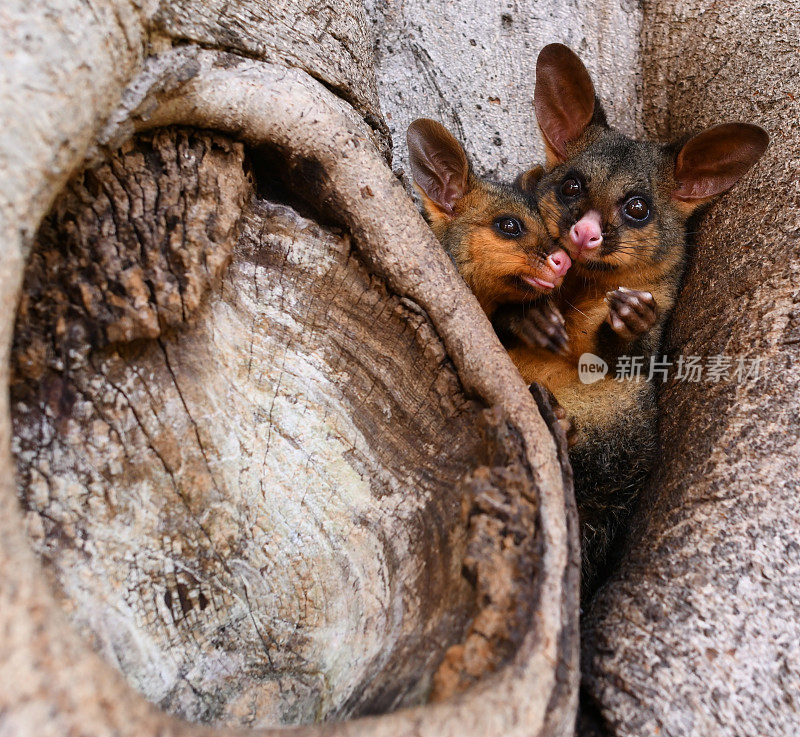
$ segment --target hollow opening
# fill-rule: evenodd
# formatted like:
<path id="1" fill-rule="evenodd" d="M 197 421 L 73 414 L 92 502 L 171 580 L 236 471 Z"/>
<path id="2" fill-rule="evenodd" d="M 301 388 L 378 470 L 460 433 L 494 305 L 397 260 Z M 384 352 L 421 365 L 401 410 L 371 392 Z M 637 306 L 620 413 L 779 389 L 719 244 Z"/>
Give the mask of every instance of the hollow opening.
<path id="1" fill-rule="evenodd" d="M 425 312 L 392 294 L 360 261 L 348 234 L 314 204 L 308 167 L 290 167 L 273 151 L 248 152 L 241 144 L 205 131 L 166 129 L 138 136 L 101 165 L 70 182 L 43 223 L 26 269 L 14 340 L 11 391 L 18 489 L 30 538 L 75 626 L 150 701 L 191 721 L 258 726 L 304 723 L 379 713 L 459 693 L 512 659 L 537 606 L 536 578 L 541 559 L 536 486 L 517 432 L 501 417 L 467 396 Z"/>

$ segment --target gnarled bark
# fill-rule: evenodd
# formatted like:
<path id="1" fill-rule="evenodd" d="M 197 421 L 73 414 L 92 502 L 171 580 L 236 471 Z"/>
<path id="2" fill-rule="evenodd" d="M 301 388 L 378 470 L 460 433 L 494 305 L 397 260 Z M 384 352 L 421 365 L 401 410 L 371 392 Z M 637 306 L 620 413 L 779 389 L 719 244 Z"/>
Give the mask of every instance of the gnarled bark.
<path id="1" fill-rule="evenodd" d="M 503 8 L 462 3 L 370 2 L 368 12 L 350 0 L 215 3 L 98 1 L 91 4 L 7 3 L 0 18 L 4 57 L 0 90 L 0 373 L 8 381 L 9 350 L 24 262 L 32 252 L 18 323 L 13 389 L 19 493 L 14 488 L 8 396 L 0 397 L 0 734 L 171 735 L 279 734 L 232 727 L 362 717 L 289 730 L 298 735 L 570 735 L 576 699 L 576 556 L 568 477 L 551 436 L 477 307 L 384 163 L 390 131 L 397 170 L 404 168 L 404 126 L 417 115 L 436 116 L 461 135 L 479 174 L 509 178 L 541 156 L 531 107 L 535 52 L 554 39 L 570 43 L 586 59 L 616 125 L 665 137 L 733 117 L 765 124 L 774 138 L 770 155 L 707 220 L 670 336 L 670 352 L 761 356 L 764 379 L 746 385 L 672 383 L 662 393 L 664 457 L 638 518 L 629 559 L 586 619 L 584 665 L 595 730 L 608 734 L 793 734 L 798 683 L 796 450 L 793 352 L 797 345 L 797 100 L 785 86 L 796 64 L 797 28 L 780 4 L 652 3 L 532 3 Z M 187 723 L 174 714 L 217 723 L 215 728 Z M 421 705 L 432 681 L 438 703 Z M 368 53 L 371 24 L 377 59 Z"/>
<path id="2" fill-rule="evenodd" d="M 387 130 L 380 110 L 371 48 L 373 33 L 360 0 L 239 0 L 234 3 L 223 0 L 199 3 L 194 0 L 162 0 L 154 17 L 155 33 L 165 33 L 173 44 L 189 42 L 203 47 L 222 49 L 275 64 L 303 70 L 352 105 L 356 113 L 385 137 Z"/>
<path id="3" fill-rule="evenodd" d="M 55 348 L 45 371 L 12 384 L 20 492 L 39 552 L 46 560 L 76 621 L 152 702 L 197 721 L 304 722 L 390 708 L 419 700 L 442 651 L 462 629 L 473 598 L 461 571 L 466 531 L 461 521 L 462 475 L 484 456 L 478 405 L 467 400 L 426 316 L 387 292 L 362 266 L 347 235 L 319 227 L 290 208 L 251 197 L 240 146 L 207 134 L 161 133 L 140 138 L 62 197 L 28 264 L 16 335 Z M 192 298 L 233 251 L 233 264 L 198 316 Z M 137 211 L 147 214 L 147 227 L 133 234 Z M 36 290 L 41 283 L 65 287 L 49 295 Z M 18 344 L 13 357 L 41 352 Z M 67 273 L 41 274 L 42 261 Z M 127 246 L 112 262 L 102 252 Z"/>
<path id="4" fill-rule="evenodd" d="M 514 583 L 503 604 L 512 621 L 504 640 L 514 643 L 479 668 L 488 674 L 467 691 L 445 702 L 363 721 L 298 730 L 302 734 L 456 734 L 466 721 L 482 734 L 563 734 L 569 731 L 575 702 L 576 584 L 574 518 L 567 528 L 568 488 L 552 437 L 476 305 L 373 145 L 376 136 L 346 105 L 302 72 L 190 48 L 153 59 L 127 90 L 87 155 L 107 162 L 75 183 L 47 221 L 28 272 L 30 295 L 20 315 L 14 392 L 18 458 L 27 525 L 62 601 L 86 635 L 151 699 L 190 718 L 253 725 L 352 716 L 419 702 L 445 649 L 459 640 L 470 615 L 485 610 L 460 570 L 474 512 L 460 480 L 467 470 L 491 479 L 501 493 L 504 473 L 515 473 L 524 543 L 518 558 L 492 554 L 492 540 L 470 545 L 472 559 L 486 558 L 474 582 L 480 589 L 502 564 Z M 0 554 L 4 574 L 1 648 L 2 726 L 10 731 L 39 733 L 202 734 L 146 705 L 66 627 L 23 537 L 6 473 Z M 300 178 L 313 182 L 312 199 L 341 226 L 320 226 L 287 206 L 252 197 L 241 146 L 207 133 L 156 133 L 113 153 L 134 127 L 149 129 L 175 123 L 221 130 L 254 147 L 266 145 Z M 496 407 L 488 439 L 480 440 L 481 407 Z M 500 453 L 492 450 L 492 433 L 515 441 Z M 20 234 L 20 220 L 10 217 L 6 232 Z M 7 293 L 19 277 L 12 262 Z"/>

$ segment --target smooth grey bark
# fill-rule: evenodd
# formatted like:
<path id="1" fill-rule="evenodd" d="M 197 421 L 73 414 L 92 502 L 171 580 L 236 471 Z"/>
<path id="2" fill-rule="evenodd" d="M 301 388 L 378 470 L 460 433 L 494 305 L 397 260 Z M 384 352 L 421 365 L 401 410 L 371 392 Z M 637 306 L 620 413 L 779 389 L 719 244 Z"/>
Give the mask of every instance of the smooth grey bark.
<path id="1" fill-rule="evenodd" d="M 592 73 L 611 122 L 630 134 L 641 133 L 641 84 L 638 37 L 641 25 L 641 10 L 636 2 L 625 0 L 563 2 L 559 0 L 518 0 L 500 3 L 459 0 L 452 2 L 416 0 L 367 0 L 374 28 L 379 99 L 392 135 L 395 169 L 409 171 L 405 132 L 410 122 L 419 117 L 437 118 L 463 143 L 478 176 L 510 180 L 545 157 L 533 110 L 536 58 L 541 47 L 556 40 L 568 44 L 579 53 Z"/>

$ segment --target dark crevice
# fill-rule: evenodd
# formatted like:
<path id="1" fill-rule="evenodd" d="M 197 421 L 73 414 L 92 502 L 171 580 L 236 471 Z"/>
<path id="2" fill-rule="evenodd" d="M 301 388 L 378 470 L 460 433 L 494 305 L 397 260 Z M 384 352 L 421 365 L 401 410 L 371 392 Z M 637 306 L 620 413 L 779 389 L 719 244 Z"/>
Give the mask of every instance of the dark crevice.
<path id="1" fill-rule="evenodd" d="M 575 728 L 575 737 L 612 737 L 613 733 L 602 714 L 598 703 L 585 687 L 580 688 L 578 711 Z"/>
<path id="2" fill-rule="evenodd" d="M 518 651 L 529 629 L 531 620 L 539 605 L 543 548 L 539 512 L 539 489 L 528 464 L 523 438 L 498 408 L 484 411 L 479 427 L 484 439 L 485 464 L 466 475 L 462 484 L 468 531 L 462 573 L 475 592 L 475 614 L 462 639 L 448 650 L 435 676 L 431 700 L 439 701 L 464 691 L 483 677 L 504 667 Z"/>
<path id="3" fill-rule="evenodd" d="M 286 205 L 303 217 L 315 221 L 321 226 L 341 228 L 344 224 L 340 214 L 331 204 L 326 196 L 325 185 L 327 176 L 322 166 L 316 161 L 287 157 L 275 148 L 263 146 L 250 150 L 250 158 L 256 190 L 256 196 L 260 199 Z"/>

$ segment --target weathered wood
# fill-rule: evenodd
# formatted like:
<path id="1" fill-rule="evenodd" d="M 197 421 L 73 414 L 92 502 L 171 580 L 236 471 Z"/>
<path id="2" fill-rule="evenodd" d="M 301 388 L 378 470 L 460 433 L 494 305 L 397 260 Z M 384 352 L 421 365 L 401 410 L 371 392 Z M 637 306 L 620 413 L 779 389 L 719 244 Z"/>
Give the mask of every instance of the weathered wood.
<path id="1" fill-rule="evenodd" d="M 249 189 L 233 144 L 215 162 L 213 137 L 188 133 L 186 152 L 206 151 L 200 163 L 171 171 L 164 164 L 178 157 L 161 143 L 121 167 L 84 177 L 67 196 L 87 200 L 55 214 L 50 227 L 67 229 L 78 266 L 100 257 L 103 268 L 79 274 L 42 258 L 31 263 L 34 279 L 56 274 L 55 284 L 32 286 L 55 304 L 52 314 L 29 303 L 24 314 L 35 316 L 18 346 L 40 345 L 17 364 L 28 383 L 15 386 L 19 460 L 31 483 L 22 483 L 30 530 L 73 617 L 149 696 L 191 717 L 251 724 L 360 714 L 419 700 L 443 649 L 458 639 L 472 605 L 470 583 L 461 576 L 462 552 L 468 541 L 458 481 L 464 470 L 512 462 L 523 470 L 534 546 L 541 551 L 535 579 L 516 574 L 522 615 L 510 633 L 519 646 L 491 664 L 497 671 L 451 701 L 297 734 L 460 735 L 466 722 L 481 734 L 567 734 L 574 711 L 577 598 L 575 532 L 564 519 L 570 500 L 551 435 L 476 304 L 372 144 L 373 135 L 342 102 L 304 74 L 202 51 L 195 67 L 160 84 L 151 68 L 129 88 L 99 143 L 111 141 L 129 113 L 141 128 L 178 123 L 223 130 L 254 146 L 267 144 L 298 174 L 314 183 L 310 198 L 342 222 L 344 231 L 321 227 L 284 206 L 255 202 L 233 228 L 231 213 Z M 5 570 L 0 625 L 18 634 L 0 641 L 1 718 L 9 730 L 45 734 L 202 734 L 147 707 L 66 628 L 24 540 L 8 486 L 0 497 L 0 562 Z M 518 451 L 497 462 L 476 447 L 477 406 L 497 406 L 500 427 L 518 439 Z M 220 237 L 195 238 L 177 262 L 167 234 L 220 224 Z M 130 232 L 118 217 L 128 198 L 131 210 L 150 202 L 149 228 Z M 231 265 L 218 290 L 215 266 L 204 277 L 197 263 L 222 263 L 236 232 Z M 221 182 L 234 183 L 232 197 L 212 205 Z M 252 679 L 277 675 L 274 689 L 254 687 Z M 42 254 L 58 253 L 59 235 L 44 240 Z M 96 339 L 82 352 L 75 324 Z M 315 551 L 298 550 L 298 529 Z M 105 185 L 96 202 L 87 182 Z M 362 647 L 347 654 L 348 632 Z M 178 294 L 183 308 L 163 312 Z M 72 207 L 87 216 L 70 225 Z M 169 219 L 175 201 L 188 208 Z M 302 448 L 318 449 L 314 466 Z M 115 296 L 98 300 L 98 284 Z M 176 179 L 192 186 L 173 191 Z M 163 648 L 179 662 L 163 660 Z"/>
<path id="2" fill-rule="evenodd" d="M 116 105 L 121 92 L 142 63 L 145 53 L 147 12 L 137 3 L 112 0 L 100 0 L 91 6 L 77 0 L 60 3 L 56 12 L 47 0 L 11 0 L 4 4 L 0 28 L 0 39 L 5 55 L 0 70 L 0 131 L 0 222 L 4 248 L 8 249 L 20 233 L 6 230 L 18 222 L 25 246 L 29 244 L 41 219 L 50 207 L 57 193 L 81 164 L 86 150 L 104 119 Z"/>
<path id="3" fill-rule="evenodd" d="M 235 2 L 215 0 L 198 3 L 194 0 L 162 0 L 154 17 L 155 32 L 165 34 L 174 41 L 222 49 L 275 64 L 303 70 L 349 103 L 382 137 L 387 135 L 386 125 L 380 111 L 372 50 L 372 31 L 361 0 L 239 0 Z"/>
<path id="4" fill-rule="evenodd" d="M 409 172 L 405 133 L 410 122 L 419 117 L 431 117 L 445 124 L 462 142 L 479 176 L 510 180 L 545 157 L 533 109 L 536 56 L 547 43 L 562 41 L 578 51 L 592 72 L 612 123 L 632 134 L 641 132 L 639 37 L 642 10 L 631 0 L 572 1 L 550 0 L 519 0 L 513 3 L 477 3 L 470 0 L 371 0 L 367 3 L 375 31 L 375 60 L 379 99 L 394 141 L 394 169 Z"/>
<path id="5" fill-rule="evenodd" d="M 586 621 L 585 667 L 594 728 L 607 735 L 795 734 L 799 675 L 798 638 L 797 368 L 798 101 L 786 80 L 797 79 L 798 26 L 789 4 L 687 2 L 525 3 L 502 9 L 466 3 L 370 2 L 378 61 L 376 85 L 364 11 L 352 2 L 125 3 L 5 2 L 0 19 L 3 59 L 0 97 L 0 378 L 4 381 L 23 262 L 41 220 L 85 159 L 104 161 L 142 127 L 162 102 L 175 103 L 159 121 L 207 126 L 257 146 L 267 130 L 300 179 L 314 173 L 310 197 L 324 214 L 274 202 L 250 203 L 243 147 L 215 134 L 184 133 L 191 153 L 225 149 L 198 167 L 173 164 L 174 204 L 195 196 L 199 209 L 179 216 L 212 226 L 182 250 L 170 251 L 167 207 L 152 206 L 144 229 L 125 236 L 125 219 L 90 244 L 91 219 L 74 225 L 75 262 L 42 260 L 19 326 L 15 416 L 27 514 L 24 521 L 12 482 L 7 394 L 0 403 L 0 734 L 233 735 L 185 723 L 148 704 L 68 626 L 63 608 L 148 696 L 180 714 L 241 725 L 360 713 L 418 700 L 444 648 L 455 643 L 437 677 L 453 699 L 384 716 L 294 730 L 299 735 L 569 734 L 575 698 L 575 561 L 564 522 L 563 485 L 552 442 L 477 309 L 370 146 L 386 151 L 379 97 L 395 142 L 395 168 L 404 168 L 404 126 L 419 114 L 437 117 L 460 133 L 480 174 L 509 178 L 541 156 L 532 113 L 533 61 L 541 44 L 566 40 L 586 59 L 616 125 L 665 137 L 733 117 L 761 123 L 774 138 L 766 160 L 708 219 L 670 335 L 671 353 L 761 356 L 763 379 L 742 385 L 673 383 L 663 393 L 665 457 L 637 521 L 630 558 Z M 262 417 L 269 400 L 273 420 L 291 421 L 290 376 L 266 355 L 270 346 L 289 347 L 291 338 L 322 353 L 285 354 L 305 367 L 347 367 L 345 391 L 319 394 L 341 413 L 324 417 L 336 439 L 322 473 L 299 462 L 288 472 L 333 479 L 345 472 L 351 510 L 368 498 L 365 529 L 338 512 L 325 520 L 340 533 L 374 534 L 382 521 L 406 533 L 377 543 L 385 555 L 359 558 L 364 582 L 384 562 L 387 598 L 406 630 L 369 630 L 352 613 L 371 600 L 364 585 L 349 602 L 291 553 L 269 549 L 265 521 L 297 500 L 256 504 L 256 466 L 242 470 L 243 485 L 225 474 L 244 451 L 295 448 Z M 343 330 L 298 335 L 254 286 L 274 285 L 280 269 L 265 253 L 301 254 L 292 275 L 314 274 L 320 252 L 344 275 L 333 304 Z M 394 465 L 369 467 L 376 432 L 397 430 L 384 411 L 418 401 L 420 436 L 452 420 L 464 445 L 414 447 L 402 431 Z M 280 607 L 260 606 L 267 580 L 233 557 L 278 561 L 301 584 L 282 601 L 319 640 L 295 638 Z M 317 662 L 331 679 L 315 693 L 297 653 L 324 658 L 333 620 L 352 624 L 368 664 Z M 404 382 L 376 382 L 368 412 L 352 412 L 368 374 L 358 358 L 387 344 L 408 351 L 394 365 Z M 216 60 L 241 82 L 197 90 L 197 45 L 246 55 Z M 461 517 L 455 491 L 426 451 L 450 453 L 453 484 L 458 463 L 469 464 L 476 494 Z M 523 532 L 536 514 L 542 537 L 524 533 L 498 555 L 497 521 L 509 499 L 521 499 L 508 518 Z M 284 69 L 269 82 L 284 93 L 259 98 L 260 116 L 242 101 L 265 84 L 258 59 Z M 542 560 L 533 589 L 499 584 L 520 579 L 527 552 L 541 545 Z M 433 568 L 408 571 L 432 558 L 416 530 L 441 535 L 452 532 Z M 418 529 L 387 519 L 380 505 L 396 497 Z M 266 655 L 296 695 L 257 687 L 275 673 Z M 302 608 L 301 601 L 336 601 L 344 616 Z M 524 633 L 502 625 L 532 611 L 535 626 Z M 514 456 L 497 455 L 497 437 L 519 439 Z M 375 326 L 363 323 L 366 295 L 377 295 Z M 244 334 L 262 337 L 264 355 L 250 357 Z M 148 167 L 129 160 L 108 184 Z M 474 582 L 455 570 L 465 546 Z M 343 497 L 319 493 L 313 497 L 329 512 Z M 421 491 L 419 508 L 400 490 L 407 481 Z M 436 604 L 420 611 L 398 586 Z M 378 640 L 397 656 L 390 663 L 374 657 Z M 230 390 L 244 375 L 253 394 L 242 398 Z M 301 314 L 331 321 L 312 301 Z M 501 408 L 490 420 L 479 419 L 480 404 Z M 140 244 L 157 259 L 132 264 Z M 363 444 L 345 452 L 344 427 Z M 423 394 L 408 371 L 433 379 Z M 209 223 L 218 203 L 233 219 Z M 276 334 L 252 329 L 259 320 L 281 327 Z M 234 669 L 229 682 L 212 667 L 216 661 Z M 327 563 L 353 557 L 345 544 Z M 46 557 L 47 581 L 30 542 Z M 401 549 L 421 557 L 387 561 Z M 258 630 L 277 638 L 264 648 Z M 495 647 L 476 648 L 487 633 Z"/>
<path id="6" fill-rule="evenodd" d="M 461 521 L 462 476 L 485 456 L 478 430 L 480 406 L 467 400 L 427 318 L 391 294 L 360 265 L 347 235 L 321 228 L 287 207 L 257 199 L 241 213 L 246 185 L 241 147 L 214 136 L 161 133 L 138 139 L 98 171 L 89 173 L 59 201 L 27 268 L 17 334 L 57 348 L 47 372 L 12 385 L 19 486 L 33 537 L 79 626 L 151 701 L 194 720 L 253 724 L 296 723 L 386 709 L 421 700 L 442 650 L 457 639 L 472 605 L 470 588 L 461 573 L 466 531 Z M 232 265 L 197 317 L 190 299 L 236 245 Z M 40 262 L 70 270 L 57 280 L 41 274 Z M 196 244 L 190 234 L 213 235 L 216 228 L 225 239 Z M 53 295 L 37 293 L 37 283 L 66 285 Z M 101 258 L 115 247 L 127 247 L 119 261 Z"/>
<path id="7" fill-rule="evenodd" d="M 36 247 L 28 259 L 14 337 L 12 385 L 17 392 L 26 390 L 28 381 L 40 382 L 46 371 L 84 369 L 88 351 L 115 344 L 162 337 L 164 331 L 192 321 L 208 292 L 217 286 L 230 259 L 244 202 L 251 196 L 252 185 L 247 174 L 242 145 L 219 138 L 165 132 L 139 139 L 135 147 L 130 141 L 99 167 L 84 172 L 63 192 L 39 230 Z"/>
<path id="8" fill-rule="evenodd" d="M 797 735 L 800 689 L 800 568 L 798 482 L 800 471 L 797 426 L 800 392 L 798 315 L 800 186 L 796 175 L 800 161 L 800 97 L 790 83 L 800 75 L 800 24 L 789 4 L 688 2 L 646 3 L 644 41 L 646 120 L 652 134 L 669 137 L 727 120 L 753 121 L 767 129 L 773 140 L 763 160 L 712 212 L 704 222 L 668 337 L 669 355 L 727 356 L 733 359 L 761 359 L 760 377 L 738 382 L 733 375 L 719 382 L 669 382 L 661 394 L 663 458 L 641 505 L 630 553 L 618 576 L 602 593 L 586 623 L 584 665 L 588 690 L 605 723 L 602 734 L 646 736 Z"/>

